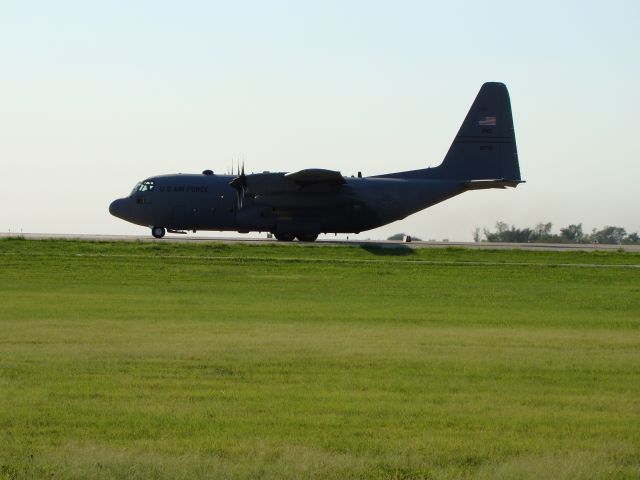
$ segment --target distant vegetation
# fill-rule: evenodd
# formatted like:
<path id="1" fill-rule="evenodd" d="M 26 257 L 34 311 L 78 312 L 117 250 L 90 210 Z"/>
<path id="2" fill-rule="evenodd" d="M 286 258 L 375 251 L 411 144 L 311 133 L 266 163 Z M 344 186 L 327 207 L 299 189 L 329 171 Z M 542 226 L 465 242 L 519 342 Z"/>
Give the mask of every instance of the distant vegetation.
<path id="1" fill-rule="evenodd" d="M 637 232 L 627 233 L 624 228 L 615 226 L 606 226 L 600 230 L 594 229 L 589 233 L 584 233 L 582 223 L 569 225 L 560 229 L 559 234 L 552 232 L 552 223 L 539 223 L 535 227 L 519 229 L 514 226 L 509 227 L 505 222 L 497 222 L 495 226 L 495 233 L 485 228 L 484 235 L 487 242 L 536 243 L 588 243 L 611 244 L 640 244 L 640 238 Z M 479 229 L 475 229 L 474 236 L 474 241 L 481 241 Z"/>

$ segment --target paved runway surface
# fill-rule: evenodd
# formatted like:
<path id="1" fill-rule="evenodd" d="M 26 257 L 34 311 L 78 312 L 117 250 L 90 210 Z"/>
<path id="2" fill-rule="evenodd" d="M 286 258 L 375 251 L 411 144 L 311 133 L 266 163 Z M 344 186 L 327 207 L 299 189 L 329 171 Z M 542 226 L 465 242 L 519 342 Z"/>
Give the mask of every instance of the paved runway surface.
<path id="1" fill-rule="evenodd" d="M 384 240 L 379 241 L 369 240 L 340 240 L 320 239 L 312 245 L 337 245 L 341 246 L 356 245 L 365 245 L 378 246 L 390 248 L 403 246 L 413 248 L 446 248 L 451 247 L 489 249 L 511 249 L 553 251 L 567 251 L 622 250 L 632 252 L 640 252 L 640 245 L 571 244 L 518 243 L 464 242 L 429 242 L 419 241 L 408 243 Z M 6 233 L 0 233 L 0 237 L 20 236 L 32 240 L 55 239 L 67 239 L 93 241 L 137 241 L 160 242 L 209 242 L 261 244 L 295 244 L 298 242 L 279 242 L 274 239 L 244 237 L 210 237 L 167 234 L 163 239 L 155 239 L 150 235 L 112 235 L 78 234 L 19 233 Z"/>

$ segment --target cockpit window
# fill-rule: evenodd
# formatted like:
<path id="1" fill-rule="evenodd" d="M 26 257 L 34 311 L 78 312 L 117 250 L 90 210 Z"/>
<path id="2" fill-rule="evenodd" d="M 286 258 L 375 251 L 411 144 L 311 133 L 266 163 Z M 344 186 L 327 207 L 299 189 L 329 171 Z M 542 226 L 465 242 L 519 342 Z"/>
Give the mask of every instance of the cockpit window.
<path id="1" fill-rule="evenodd" d="M 154 188 L 154 182 L 150 180 L 145 180 L 147 181 L 142 182 L 139 188 L 139 191 L 143 192 L 146 191 L 152 191 Z"/>
<path id="2" fill-rule="evenodd" d="M 154 190 L 155 186 L 154 181 L 150 180 L 145 180 L 145 181 L 137 183 L 133 190 L 132 189 L 131 195 L 142 192 L 149 192 Z"/>

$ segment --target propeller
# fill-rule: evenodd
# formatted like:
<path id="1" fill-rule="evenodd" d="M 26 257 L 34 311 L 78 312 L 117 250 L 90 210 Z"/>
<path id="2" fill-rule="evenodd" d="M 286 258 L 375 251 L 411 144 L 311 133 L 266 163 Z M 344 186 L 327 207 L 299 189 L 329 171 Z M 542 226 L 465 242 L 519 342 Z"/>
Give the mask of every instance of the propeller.
<path id="1" fill-rule="evenodd" d="M 231 186 L 237 191 L 237 206 L 240 210 L 243 205 L 243 201 L 247 185 L 247 181 L 243 161 L 241 173 L 238 164 L 238 176 L 232 180 L 229 184 Z"/>

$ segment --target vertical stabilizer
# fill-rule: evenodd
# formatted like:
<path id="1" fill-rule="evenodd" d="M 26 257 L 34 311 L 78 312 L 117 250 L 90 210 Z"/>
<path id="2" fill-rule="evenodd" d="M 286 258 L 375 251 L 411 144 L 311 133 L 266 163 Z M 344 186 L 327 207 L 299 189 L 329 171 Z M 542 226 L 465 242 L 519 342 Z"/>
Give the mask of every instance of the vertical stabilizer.
<path id="1" fill-rule="evenodd" d="M 482 86 L 443 161 L 438 167 L 386 174 L 378 177 L 391 178 L 457 180 L 461 181 L 471 188 L 470 181 L 485 180 L 501 180 L 497 183 L 474 183 L 474 188 L 501 188 L 522 183 L 520 173 L 509 94 L 505 85 L 497 82 L 488 82 Z"/>
<path id="2" fill-rule="evenodd" d="M 481 88 L 441 165 L 435 169 L 439 178 L 464 179 L 500 179 L 520 181 L 520 174 L 510 100 L 506 86 L 502 83 L 490 82 L 484 84 Z"/>

